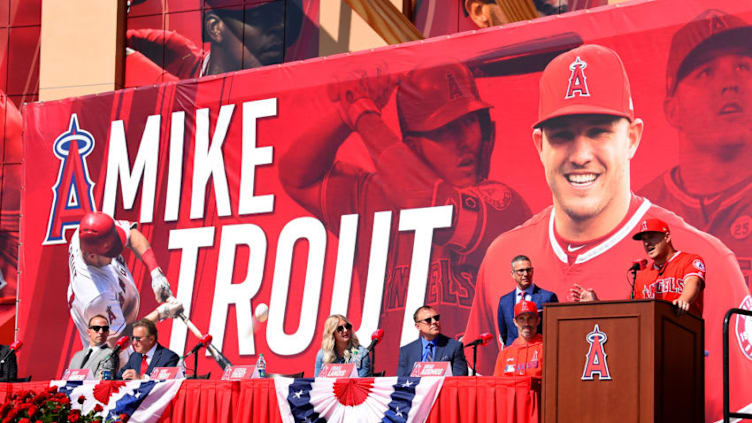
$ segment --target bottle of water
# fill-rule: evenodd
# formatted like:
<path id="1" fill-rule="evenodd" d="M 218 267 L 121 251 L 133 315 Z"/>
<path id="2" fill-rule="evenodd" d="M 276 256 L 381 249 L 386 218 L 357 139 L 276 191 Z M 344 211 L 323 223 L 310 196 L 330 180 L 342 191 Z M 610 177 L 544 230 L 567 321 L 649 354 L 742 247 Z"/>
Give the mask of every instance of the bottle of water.
<path id="1" fill-rule="evenodd" d="M 265 371 L 266 367 L 266 363 L 263 354 L 259 354 L 259 356 L 257 360 L 256 367 L 258 371 L 259 375 L 260 378 L 264 378 L 266 377 L 266 373 Z"/>
<path id="2" fill-rule="evenodd" d="M 356 365 L 354 366 L 359 369 L 361 367 L 361 363 L 362 359 L 359 354 L 359 350 L 357 349 L 352 350 L 351 361 L 352 362 Z"/>

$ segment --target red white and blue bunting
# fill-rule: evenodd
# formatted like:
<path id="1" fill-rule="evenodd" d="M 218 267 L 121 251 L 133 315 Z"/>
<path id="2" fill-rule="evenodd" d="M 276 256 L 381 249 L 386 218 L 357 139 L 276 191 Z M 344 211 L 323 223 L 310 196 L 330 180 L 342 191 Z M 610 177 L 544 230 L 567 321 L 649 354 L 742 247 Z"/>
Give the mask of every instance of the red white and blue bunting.
<path id="1" fill-rule="evenodd" d="M 317 379 L 297 379 L 279 378 L 274 381 L 282 420 L 287 423 L 302 422 L 326 422 L 330 423 L 349 422 L 424 422 L 437 398 L 444 381 L 444 377 L 425 377 L 421 378 L 405 377 L 381 377 L 383 378 Z"/>
<path id="2" fill-rule="evenodd" d="M 153 423 L 157 422 L 166 408 L 176 395 L 182 384 L 182 379 L 160 381 L 100 381 L 96 380 L 76 381 L 51 381 L 49 386 L 57 386 L 59 392 L 63 392 L 71 399 L 71 408 L 81 410 L 82 415 L 101 408 L 96 414 L 105 420 L 114 419 L 123 414 L 129 415 L 129 423 Z"/>

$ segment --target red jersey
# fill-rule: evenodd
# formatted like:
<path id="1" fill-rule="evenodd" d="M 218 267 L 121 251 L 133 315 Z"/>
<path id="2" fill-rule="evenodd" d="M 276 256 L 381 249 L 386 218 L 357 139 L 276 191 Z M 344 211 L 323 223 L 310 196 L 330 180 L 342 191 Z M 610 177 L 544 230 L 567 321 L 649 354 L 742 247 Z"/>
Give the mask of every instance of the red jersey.
<path id="1" fill-rule="evenodd" d="M 645 269 L 638 272 L 635 284 L 635 299 L 661 299 L 671 302 L 679 298 L 683 292 L 684 280 L 690 276 L 696 276 L 700 278 L 700 291 L 694 302 L 690 306 L 689 311 L 699 316 L 703 314 L 703 287 L 705 279 L 706 267 L 703 259 L 697 255 L 677 251 L 663 266 L 659 267 L 653 262 Z"/>
<path id="2" fill-rule="evenodd" d="M 526 342 L 522 337 L 518 337 L 511 345 L 503 349 L 499 354 L 497 358 L 493 376 L 525 376 L 542 377 L 543 349 L 543 338 L 541 334 L 537 334 L 530 343 Z"/>
<path id="3" fill-rule="evenodd" d="M 665 173 L 652 181 L 640 190 L 640 194 L 648 198 L 656 204 L 675 212 L 690 224 L 717 237 L 731 250 L 735 253 L 742 272 L 749 287 L 752 274 L 752 177 L 740 182 L 718 193 L 704 196 L 696 196 L 689 193 L 682 187 L 678 173 L 678 167 Z"/>
<path id="4" fill-rule="evenodd" d="M 425 304 L 430 305 L 441 314 L 442 332 L 453 339 L 462 334 L 475 293 L 475 277 L 487 247 L 496 236 L 524 222 L 531 214 L 528 207 L 517 192 L 500 182 L 484 181 L 476 186 L 463 189 L 456 189 L 438 178 L 425 189 L 432 193 L 430 204 L 414 205 L 420 207 L 449 204 L 454 205 L 452 227 L 435 230 L 425 290 Z M 322 184 L 322 213 L 326 227 L 335 234 L 339 234 L 339 226 L 342 215 L 357 213 L 359 217 L 355 267 L 359 276 L 360 294 L 364 294 L 369 271 L 371 238 L 375 211 L 392 211 L 390 239 L 384 281 L 379 327 L 388 329 L 380 345 L 381 350 L 396 353 L 383 355 L 380 361 L 388 373 L 397 374 L 399 347 L 417 339 L 418 331 L 401 334 L 406 318 L 412 327 L 413 308 L 405 311 L 413 252 L 414 231 L 398 231 L 399 213 L 393 193 L 378 172 L 368 172 L 349 164 L 337 162 Z"/>
<path id="5" fill-rule="evenodd" d="M 611 233 L 600 239 L 571 248 L 565 240 L 557 241 L 553 218 L 556 211 L 551 207 L 546 208 L 524 224 L 498 237 L 490 246 L 479 270 L 475 298 L 471 309 L 465 336 L 469 339 L 475 339 L 484 331 L 498 334 L 496 326 L 496 309 L 500 297 L 513 288 L 514 282 L 508 277 L 509 263 L 515 255 L 524 254 L 531 258 L 536 272 L 536 282 L 564 299 L 573 282 L 596 290 L 601 299 L 618 299 L 629 297 L 630 288 L 627 269 L 632 262 L 645 254 L 642 244 L 630 238 L 638 231 L 638 223 L 647 218 L 658 218 L 669 224 L 674 245 L 686 246 L 704 258 L 711 271 L 706 277 L 704 311 L 706 339 L 705 345 L 709 353 L 705 363 L 707 392 L 706 416 L 717 420 L 722 414 L 722 378 L 718 369 L 722 368 L 722 322 L 727 309 L 735 307 L 750 308 L 749 292 L 734 256 L 718 239 L 689 225 L 674 213 L 652 204 L 646 199 L 633 195 L 627 215 Z M 735 380 L 752 380 L 752 351 L 745 353 L 748 341 L 731 349 L 731 371 Z M 497 344 L 490 344 L 478 350 L 478 371 L 483 374 L 491 374 L 499 349 Z M 752 402 L 752 384 L 735 387 L 731 405 L 737 408 Z M 730 326 L 731 333 L 737 333 L 737 319 Z"/>

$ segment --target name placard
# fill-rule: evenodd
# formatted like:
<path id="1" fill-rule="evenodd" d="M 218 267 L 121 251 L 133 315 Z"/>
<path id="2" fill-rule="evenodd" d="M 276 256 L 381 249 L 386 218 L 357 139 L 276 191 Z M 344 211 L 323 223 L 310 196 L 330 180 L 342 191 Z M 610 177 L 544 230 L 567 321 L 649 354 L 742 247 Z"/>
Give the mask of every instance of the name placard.
<path id="1" fill-rule="evenodd" d="M 63 375 L 62 379 L 68 381 L 76 381 L 91 380 L 95 379 L 93 373 L 91 369 L 66 369 Z"/>
<path id="2" fill-rule="evenodd" d="M 229 366 L 225 368 L 223 375 L 221 379 L 224 380 L 233 380 L 237 381 L 246 379 L 259 378 L 259 374 L 257 370 L 255 365 L 235 365 L 233 366 Z"/>
<path id="3" fill-rule="evenodd" d="M 182 367 L 155 367 L 149 377 L 153 380 L 181 379 L 185 377 L 184 370 Z"/>
<path id="4" fill-rule="evenodd" d="M 420 377 L 443 376 L 453 376 L 450 362 L 444 361 L 440 362 L 417 362 L 415 363 L 410 375 L 412 377 Z"/>
<path id="5" fill-rule="evenodd" d="M 339 363 L 328 363 L 323 365 L 317 377 L 322 378 L 354 378 L 358 377 L 357 370 L 354 363 L 349 363 L 343 364 Z"/>

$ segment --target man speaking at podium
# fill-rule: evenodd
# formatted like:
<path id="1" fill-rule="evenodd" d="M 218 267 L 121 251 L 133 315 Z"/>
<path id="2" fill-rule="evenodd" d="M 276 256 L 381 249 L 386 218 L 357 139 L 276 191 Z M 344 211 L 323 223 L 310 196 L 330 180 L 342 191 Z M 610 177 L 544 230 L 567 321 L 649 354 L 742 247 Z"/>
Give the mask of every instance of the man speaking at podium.
<path id="1" fill-rule="evenodd" d="M 680 313 L 688 311 L 701 317 L 703 310 L 703 291 L 706 270 L 704 261 L 699 255 L 677 251 L 672 244 L 671 235 L 668 225 L 660 219 L 651 218 L 643 221 L 640 227 L 640 231 L 633 236 L 634 240 L 641 241 L 646 252 L 653 261 L 648 267 L 637 272 L 633 294 L 635 299 L 660 299 L 671 301 L 678 309 Z M 597 295 L 593 289 L 584 289 L 577 284 L 569 291 L 573 301 L 587 301 L 598 300 Z"/>

